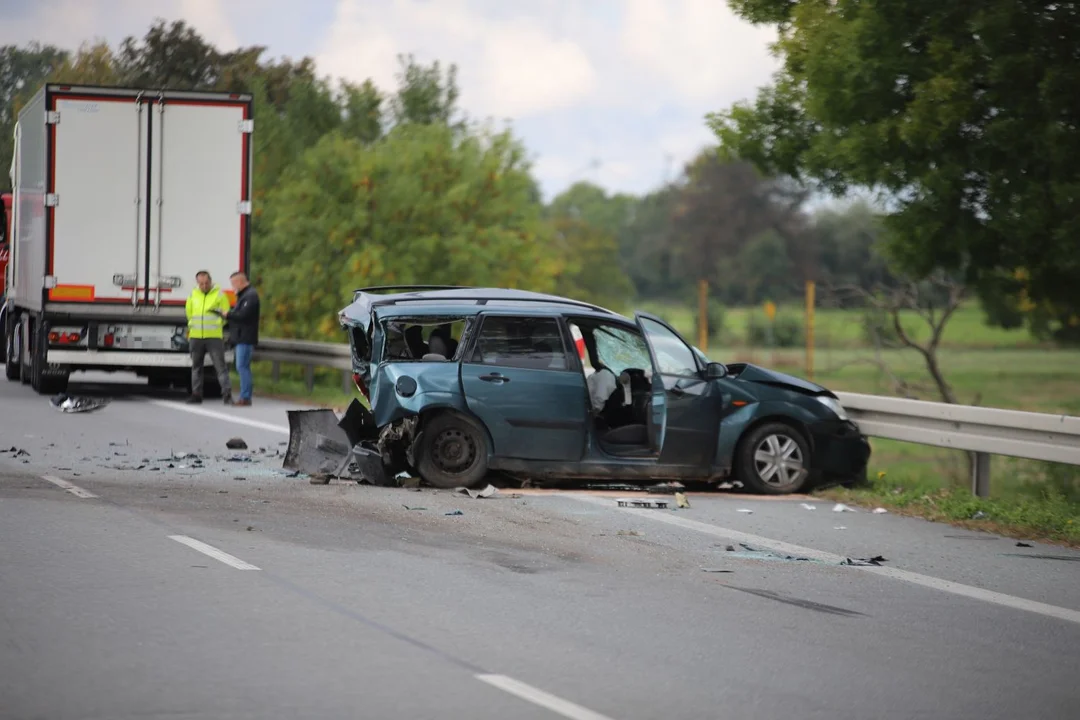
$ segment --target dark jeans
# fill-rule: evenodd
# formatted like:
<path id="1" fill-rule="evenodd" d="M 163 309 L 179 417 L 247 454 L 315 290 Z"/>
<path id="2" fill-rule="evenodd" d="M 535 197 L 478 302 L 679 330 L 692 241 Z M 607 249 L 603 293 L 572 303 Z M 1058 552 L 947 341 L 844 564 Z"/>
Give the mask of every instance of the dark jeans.
<path id="1" fill-rule="evenodd" d="M 192 362 L 192 395 L 201 397 L 203 393 L 203 383 L 205 357 L 208 352 L 217 375 L 223 396 L 231 395 L 230 377 L 224 355 L 225 349 L 223 340 L 219 338 L 210 338 L 208 339 L 190 339 L 190 351 Z"/>

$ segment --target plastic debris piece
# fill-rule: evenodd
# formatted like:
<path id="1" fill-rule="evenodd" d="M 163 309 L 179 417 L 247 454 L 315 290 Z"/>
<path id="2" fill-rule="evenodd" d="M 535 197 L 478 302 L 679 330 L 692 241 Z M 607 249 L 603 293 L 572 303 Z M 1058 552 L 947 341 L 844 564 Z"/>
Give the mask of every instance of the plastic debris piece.
<path id="1" fill-rule="evenodd" d="M 463 511 L 459 510 L 454 510 L 449 512 L 443 513 L 447 516 L 462 516 L 464 515 Z"/>
<path id="2" fill-rule="evenodd" d="M 247 450 L 248 446 L 242 438 L 236 437 L 229 439 L 226 443 L 226 448 L 230 450 Z"/>
<path id="3" fill-rule="evenodd" d="M 842 503 L 838 503 L 832 508 L 833 512 L 855 512 L 855 510 Z"/>
<path id="4" fill-rule="evenodd" d="M 845 526 L 834 526 L 834 530 L 845 530 L 848 528 Z"/>
<path id="5" fill-rule="evenodd" d="M 871 512 L 874 514 L 885 514 L 888 512 L 887 509 L 878 507 L 880 508 L 876 508 Z"/>
<path id="6" fill-rule="evenodd" d="M 109 404 L 111 400 L 104 398 L 98 398 L 80 397 L 63 394 L 59 394 L 49 401 L 54 408 L 66 413 L 80 413 L 97 411 L 103 408 Z"/>
<path id="7" fill-rule="evenodd" d="M 228 458 L 227 457 L 227 462 L 233 462 L 248 463 L 252 462 L 252 458 L 250 456 L 242 455 L 234 455 Z"/>
<path id="8" fill-rule="evenodd" d="M 858 558 L 854 559 L 848 558 L 841 562 L 840 565 L 855 566 L 878 566 L 887 561 L 885 558 L 879 555 L 871 558 Z"/>
<path id="9" fill-rule="evenodd" d="M 984 511 L 978 511 L 972 515 L 972 519 L 978 520 L 979 519 L 984 519 L 989 517 Z"/>
<path id="10" fill-rule="evenodd" d="M 674 494 L 686 488 L 684 485 L 678 482 L 666 482 L 647 487 L 645 492 L 652 494 Z"/>
<path id="11" fill-rule="evenodd" d="M 676 492 L 675 496 L 677 507 L 684 509 L 690 509 L 690 504 L 686 496 L 681 492 Z"/>
<path id="12" fill-rule="evenodd" d="M 754 510 L 745 508 L 741 508 L 736 510 L 736 512 L 746 514 L 753 514 Z"/>
<path id="13" fill-rule="evenodd" d="M 1029 548 L 1034 546 L 1028 543 L 1018 541 L 1016 544 L 1016 547 L 1024 547 Z"/>
<path id="14" fill-rule="evenodd" d="M 708 573 L 734 573 L 734 570 L 726 569 L 706 568 L 702 568 L 702 571 Z"/>
<path id="15" fill-rule="evenodd" d="M 667 509 L 669 501 L 665 499 L 628 498 L 630 499 L 618 499 L 616 504 L 620 507 L 646 508 L 651 509 Z"/>
<path id="16" fill-rule="evenodd" d="M 725 549 L 728 552 L 734 552 L 736 548 L 732 545 L 727 545 Z"/>
<path id="17" fill-rule="evenodd" d="M 481 490 L 477 490 L 469 488 L 460 487 L 456 489 L 456 492 L 469 495 L 472 499 L 485 498 L 489 498 L 497 494 L 498 490 L 493 485 L 489 484 Z"/>
<path id="18" fill-rule="evenodd" d="M 816 510 L 816 506 L 806 503 L 801 503 L 800 507 L 801 507 L 806 510 L 812 510 L 810 511 Z"/>
<path id="19" fill-rule="evenodd" d="M 407 510 L 423 511 L 428 509 L 425 507 L 417 507 L 405 505 L 402 506 Z"/>

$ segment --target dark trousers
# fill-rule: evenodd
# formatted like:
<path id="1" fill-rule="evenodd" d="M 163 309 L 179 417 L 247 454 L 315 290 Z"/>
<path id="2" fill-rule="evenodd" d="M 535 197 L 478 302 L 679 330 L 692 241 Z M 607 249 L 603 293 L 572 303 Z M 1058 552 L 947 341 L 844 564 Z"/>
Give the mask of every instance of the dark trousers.
<path id="1" fill-rule="evenodd" d="M 205 356 L 209 353 L 212 364 L 216 372 L 223 395 L 227 396 L 231 394 L 230 377 L 224 354 L 225 350 L 224 343 L 221 338 L 210 338 L 206 339 L 190 339 L 190 351 L 192 363 L 192 395 L 201 397 L 203 393 L 203 383 Z"/>

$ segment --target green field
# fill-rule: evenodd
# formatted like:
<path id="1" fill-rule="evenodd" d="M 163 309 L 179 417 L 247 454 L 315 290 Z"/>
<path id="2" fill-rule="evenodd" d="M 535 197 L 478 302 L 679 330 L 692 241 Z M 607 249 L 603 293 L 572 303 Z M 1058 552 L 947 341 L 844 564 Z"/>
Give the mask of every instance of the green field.
<path id="1" fill-rule="evenodd" d="M 826 491 L 825 495 L 864 505 L 880 505 L 899 512 L 986 528 L 1015 535 L 1080 545 L 1080 468 L 993 457 L 990 500 L 977 500 L 970 496 L 965 453 L 875 438 L 871 466 L 872 487 L 853 491 Z M 948 325 L 939 354 L 941 365 L 960 402 L 987 406 L 1080 416 L 1080 350 L 1062 350 L 1038 345 L 1025 331 L 1007 331 L 986 326 L 977 307 L 962 307 Z M 887 349 L 877 353 L 863 344 L 861 314 L 851 311 L 823 310 L 817 311 L 813 379 L 834 390 L 885 395 L 895 394 L 894 375 L 914 386 L 926 387 L 919 398 L 939 401 L 919 354 L 912 350 Z M 748 348 L 741 340 L 752 312 L 764 316 L 760 309 L 733 309 L 726 312 L 724 331 L 709 343 L 708 357 L 723 362 L 752 362 L 803 377 L 807 376 L 805 350 L 797 348 L 775 349 Z M 316 392 L 308 395 L 299 368 L 282 368 L 282 380 L 270 384 L 269 366 L 256 366 L 257 392 L 307 400 L 342 409 L 352 397 L 343 393 L 340 371 L 319 371 Z M 689 338 L 694 338 L 694 314 L 689 309 L 645 304 L 641 308 L 664 317 Z M 906 318 L 918 338 L 918 317 Z M 780 308 L 780 313 L 795 314 L 796 308 Z"/>

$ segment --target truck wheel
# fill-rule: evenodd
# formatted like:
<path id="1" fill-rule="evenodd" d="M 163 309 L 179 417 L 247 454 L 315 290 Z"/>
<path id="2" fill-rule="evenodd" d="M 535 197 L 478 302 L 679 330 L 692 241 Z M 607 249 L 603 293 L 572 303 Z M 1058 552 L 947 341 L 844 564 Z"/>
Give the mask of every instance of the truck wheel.
<path id="1" fill-rule="evenodd" d="M 21 366 L 20 349 L 17 345 L 16 340 L 17 325 L 15 321 L 10 321 L 6 329 L 4 343 L 6 348 L 5 367 L 5 372 L 6 378 L 10 381 L 17 381 L 21 379 Z"/>
<path id="2" fill-rule="evenodd" d="M 421 448 L 418 454 L 417 470 L 423 479 L 434 487 L 448 489 L 459 487 L 471 488 L 482 482 L 487 473 L 488 446 L 485 432 L 475 421 L 462 415 L 447 413 L 436 416 L 424 429 Z"/>

